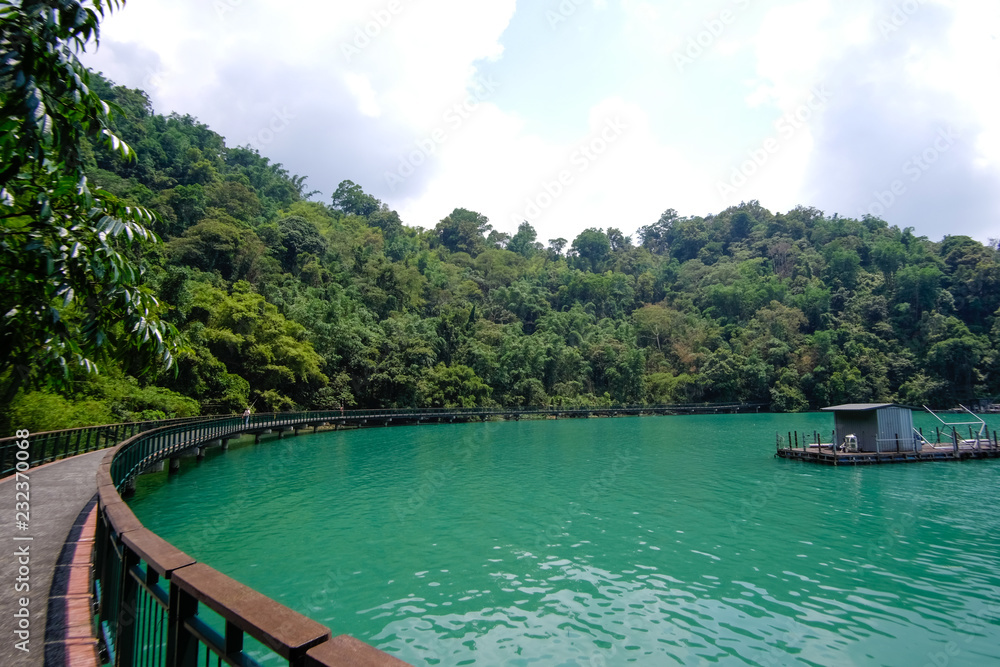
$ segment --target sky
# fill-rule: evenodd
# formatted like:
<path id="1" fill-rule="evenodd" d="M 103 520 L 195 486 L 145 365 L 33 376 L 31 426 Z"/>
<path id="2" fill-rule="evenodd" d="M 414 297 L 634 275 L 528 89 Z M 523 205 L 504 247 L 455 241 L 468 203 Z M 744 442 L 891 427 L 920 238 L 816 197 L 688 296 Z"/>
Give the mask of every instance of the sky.
<path id="1" fill-rule="evenodd" d="M 315 198 L 326 202 L 341 181 L 350 179 L 397 211 L 406 225 L 430 228 L 457 207 L 484 213 L 496 230 L 512 233 L 527 219 L 543 241 L 573 238 L 586 228 L 616 228 L 631 235 L 672 207 L 682 216 L 709 215 L 753 199 L 775 213 L 803 205 L 848 218 L 870 214 L 934 240 L 960 233 L 984 241 L 1000 236 L 1000 89 L 1000 3 L 990 0 L 364 0 L 344 3 L 315 0 L 131 0 L 102 24 L 101 45 L 82 60 L 119 84 L 147 91 L 157 112 L 190 114 L 226 138 L 228 146 L 251 145 L 293 174 L 305 176 Z"/>

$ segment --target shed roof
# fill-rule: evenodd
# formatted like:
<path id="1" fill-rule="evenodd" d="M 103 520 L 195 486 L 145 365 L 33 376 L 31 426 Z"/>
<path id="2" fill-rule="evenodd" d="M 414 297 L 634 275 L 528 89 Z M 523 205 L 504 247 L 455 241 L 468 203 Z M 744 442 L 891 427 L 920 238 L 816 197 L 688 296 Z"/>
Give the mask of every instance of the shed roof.
<path id="1" fill-rule="evenodd" d="M 854 404 L 846 404 L 822 408 L 823 411 L 852 412 L 857 412 L 870 411 L 888 407 L 907 407 L 892 403 L 858 403 Z"/>

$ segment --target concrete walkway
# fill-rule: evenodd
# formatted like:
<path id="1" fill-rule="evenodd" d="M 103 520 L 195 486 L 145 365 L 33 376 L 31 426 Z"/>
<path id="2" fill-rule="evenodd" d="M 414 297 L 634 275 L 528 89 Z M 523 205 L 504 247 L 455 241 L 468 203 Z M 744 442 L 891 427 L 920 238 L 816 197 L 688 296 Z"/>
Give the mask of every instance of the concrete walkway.
<path id="1" fill-rule="evenodd" d="M 94 507 L 96 500 L 96 472 L 107 451 L 97 451 L 41 466 L 28 471 L 30 517 L 27 530 L 19 529 L 16 503 L 25 500 L 17 497 L 14 477 L 0 481 L 0 642 L 0 666 L 21 667 L 49 665 L 85 665 L 94 657 L 96 644 L 93 639 L 80 630 L 79 623 L 84 618 L 89 622 L 89 550 L 93 544 Z M 25 653 L 16 646 L 21 640 L 15 635 L 22 596 L 28 598 L 28 640 Z M 25 579 L 20 573 L 25 558 L 30 571 Z M 18 591 L 15 587 L 27 583 L 29 591 Z M 27 557 L 20 551 L 27 547 Z"/>

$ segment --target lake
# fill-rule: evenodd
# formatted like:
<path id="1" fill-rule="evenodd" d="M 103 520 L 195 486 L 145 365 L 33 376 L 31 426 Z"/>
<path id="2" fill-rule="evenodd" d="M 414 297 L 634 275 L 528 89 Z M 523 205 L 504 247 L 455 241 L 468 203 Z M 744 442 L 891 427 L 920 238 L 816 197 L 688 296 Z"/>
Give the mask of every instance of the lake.
<path id="1" fill-rule="evenodd" d="M 395 427 L 321 433 L 211 451 L 204 461 L 185 460 L 180 475 L 157 473 L 141 477 L 131 507 L 145 525 L 187 553 L 340 633 L 350 634 L 416 665 L 554 665 L 567 666 L 739 664 L 774 665 L 978 665 L 1000 661 L 1000 460 L 832 468 L 774 458 L 776 433 L 820 431 L 830 438 L 833 415 L 812 413 L 559 420 Z M 937 423 L 930 415 L 915 414 L 915 423 L 930 434 Z M 1000 417 L 990 416 L 988 428 L 1000 430 Z"/>

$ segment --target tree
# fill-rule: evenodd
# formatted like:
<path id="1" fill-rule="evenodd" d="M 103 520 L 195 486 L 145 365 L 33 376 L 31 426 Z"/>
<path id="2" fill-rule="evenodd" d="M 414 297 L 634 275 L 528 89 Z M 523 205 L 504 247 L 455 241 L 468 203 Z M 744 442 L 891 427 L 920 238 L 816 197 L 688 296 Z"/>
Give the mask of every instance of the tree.
<path id="1" fill-rule="evenodd" d="M 632 248 L 631 237 L 625 236 L 618 228 L 609 228 L 607 231 L 607 235 L 612 252 L 618 252 Z"/>
<path id="2" fill-rule="evenodd" d="M 349 180 L 344 180 L 339 184 L 337 189 L 332 196 L 333 208 L 345 213 L 368 217 L 379 211 L 381 207 L 381 202 L 373 196 L 366 194 L 360 186 Z"/>
<path id="3" fill-rule="evenodd" d="M 289 216 L 278 221 L 278 226 L 281 236 L 281 242 L 284 249 L 281 260 L 286 271 L 294 272 L 297 266 L 297 261 L 300 255 L 307 253 L 317 256 L 321 256 L 326 252 L 327 244 L 319 233 L 314 224 L 303 218 L 296 216 Z"/>
<path id="4" fill-rule="evenodd" d="M 0 3 L 0 236 L 0 379 L 9 398 L 21 382 L 64 385 L 73 366 L 94 373 L 108 359 L 126 354 L 150 368 L 172 363 L 179 341 L 176 330 L 160 318 L 161 304 L 143 284 L 143 270 L 135 258 L 142 245 L 159 241 L 147 226 L 155 222 L 152 214 L 143 208 L 128 206 L 107 191 L 90 189 L 83 170 L 87 140 L 102 142 L 124 159 L 133 159 L 132 151 L 110 128 L 111 107 L 90 88 L 90 74 L 75 55 L 99 37 L 99 21 L 106 13 L 125 5 L 123 0 L 95 0 L 85 3 L 63 0 Z"/>
<path id="5" fill-rule="evenodd" d="M 908 266 L 897 273 L 897 294 L 899 299 L 909 304 L 913 310 L 917 319 L 936 302 L 940 287 L 940 282 L 943 276 L 940 270 L 934 266 L 919 267 L 915 266 Z"/>
<path id="6" fill-rule="evenodd" d="M 632 317 L 636 327 L 640 344 L 648 345 L 654 342 L 657 350 L 662 350 L 663 346 L 669 342 L 667 338 L 670 331 L 677 326 L 676 321 L 681 315 L 660 305 L 645 305 L 634 312 Z"/>
<path id="7" fill-rule="evenodd" d="M 225 280 L 236 280 L 245 277 L 252 273 L 254 264 L 263 252 L 264 248 L 254 232 L 229 223 L 212 219 L 206 219 L 184 231 L 183 235 L 173 239 L 166 244 L 167 255 L 177 264 L 194 267 L 209 272 L 218 271 Z"/>
<path id="8" fill-rule="evenodd" d="M 753 220 L 745 210 L 739 210 L 733 214 L 730 220 L 730 235 L 733 240 L 739 240 L 748 237 L 753 225 Z"/>
<path id="9" fill-rule="evenodd" d="M 301 404 L 329 379 L 321 371 L 322 360 L 308 340 L 308 333 L 302 325 L 287 319 L 246 281 L 234 283 L 231 294 L 204 284 L 196 285 L 194 299 L 196 311 L 204 314 L 204 322 L 197 322 L 193 337 L 210 350 L 212 355 L 224 364 L 228 372 L 250 381 L 252 393 L 263 396 L 267 391 L 274 392 L 267 401 L 270 406 L 285 405 L 289 399 Z"/>
<path id="10" fill-rule="evenodd" d="M 541 245 L 536 242 L 537 234 L 533 227 L 526 220 L 519 225 L 517 233 L 510 240 L 507 245 L 507 249 L 526 257 L 531 257 L 541 249 Z"/>
<path id="11" fill-rule="evenodd" d="M 435 230 L 442 245 L 454 252 L 465 252 L 474 257 L 485 248 L 486 244 L 484 235 L 492 229 L 487 217 L 476 212 L 461 208 L 456 208 L 450 215 L 443 219 L 436 225 Z"/>
<path id="12" fill-rule="evenodd" d="M 471 368 L 463 365 L 446 366 L 439 362 L 435 367 L 427 370 L 417 384 L 417 403 L 423 407 L 436 408 L 452 408 L 459 407 L 468 408 L 481 406 L 489 399 L 491 388 L 482 381 Z"/>
<path id="13" fill-rule="evenodd" d="M 666 255 L 669 249 L 669 236 L 673 226 L 679 218 L 676 210 L 671 208 L 666 210 L 661 216 L 657 222 L 651 225 L 641 227 L 638 232 L 641 239 L 642 246 L 657 254 Z"/>
<path id="14" fill-rule="evenodd" d="M 573 242 L 572 247 L 582 261 L 584 266 L 594 273 L 603 270 L 606 261 L 611 253 L 611 245 L 608 237 L 601 229 L 589 228 L 579 234 Z"/>

